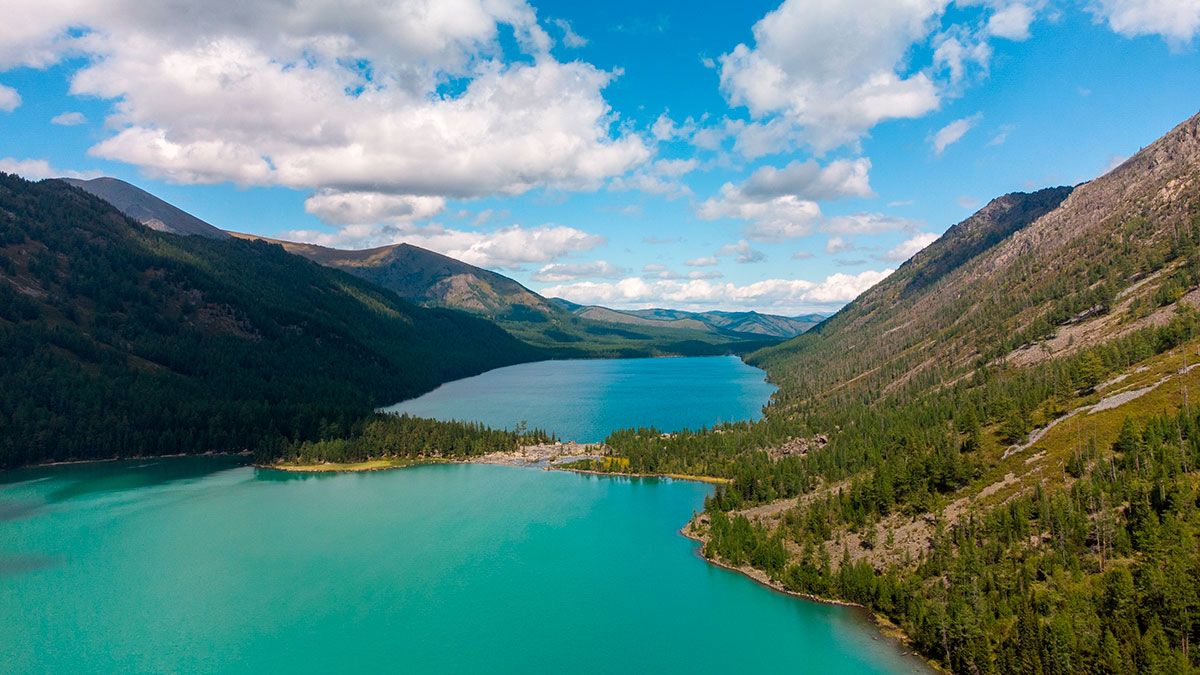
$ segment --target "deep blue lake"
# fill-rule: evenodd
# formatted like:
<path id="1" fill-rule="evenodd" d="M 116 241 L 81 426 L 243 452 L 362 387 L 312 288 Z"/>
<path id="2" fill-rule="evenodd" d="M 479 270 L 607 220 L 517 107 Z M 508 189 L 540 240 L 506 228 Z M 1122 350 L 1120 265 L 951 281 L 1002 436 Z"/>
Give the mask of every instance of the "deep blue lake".
<path id="1" fill-rule="evenodd" d="M 498 428 L 512 428 L 521 422 L 552 432 L 564 441 L 599 442 L 615 429 L 652 426 L 666 432 L 713 425 L 722 422 L 759 419 L 775 387 L 765 381 L 765 373 L 733 356 L 678 358 L 544 361 L 502 368 L 446 384 L 418 398 L 389 407 L 389 411 L 439 419 L 477 421 Z"/>

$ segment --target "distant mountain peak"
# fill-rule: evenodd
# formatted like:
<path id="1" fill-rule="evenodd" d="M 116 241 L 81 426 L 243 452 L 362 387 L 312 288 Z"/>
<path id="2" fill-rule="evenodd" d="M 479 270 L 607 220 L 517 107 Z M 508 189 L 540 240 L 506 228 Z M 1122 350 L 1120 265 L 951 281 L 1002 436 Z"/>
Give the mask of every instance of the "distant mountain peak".
<path id="1" fill-rule="evenodd" d="M 224 239 L 230 237 L 226 232 L 125 181 L 110 177 L 102 177 L 89 180 L 70 178 L 59 179 L 108 202 L 129 217 L 152 229 L 175 234 L 199 236 L 215 239 Z"/>

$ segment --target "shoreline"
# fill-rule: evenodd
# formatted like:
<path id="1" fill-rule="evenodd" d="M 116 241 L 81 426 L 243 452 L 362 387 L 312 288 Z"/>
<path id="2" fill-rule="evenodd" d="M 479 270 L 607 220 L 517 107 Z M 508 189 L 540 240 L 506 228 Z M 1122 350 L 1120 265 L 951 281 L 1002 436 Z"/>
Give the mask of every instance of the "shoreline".
<path id="1" fill-rule="evenodd" d="M 467 458 L 422 457 L 366 460 L 362 462 L 342 463 L 292 464 L 283 463 L 261 464 L 247 461 L 246 465 L 255 468 L 302 474 L 347 473 L 367 473 L 435 464 L 479 464 L 533 468 L 604 477 L 647 478 L 664 478 L 715 485 L 732 483 L 732 479 L 681 474 L 646 474 L 620 473 L 578 469 L 555 465 L 554 458 L 541 456 L 547 449 L 596 450 L 602 447 L 596 444 L 587 445 L 570 443 L 557 446 L 532 446 L 513 453 L 496 453 Z M 710 565 L 742 575 L 769 590 L 802 600 L 853 610 L 869 621 L 882 638 L 894 642 L 903 657 L 918 661 L 932 672 L 947 672 L 936 662 L 925 657 L 913 648 L 911 640 L 903 630 L 884 616 L 858 603 L 792 591 L 773 580 L 763 571 L 747 566 L 737 567 L 723 561 L 705 556 L 702 551 L 707 539 L 693 528 L 697 517 L 692 517 L 677 533 L 698 544 L 695 554 Z M 26 469 L 160 459 L 234 457 L 253 457 L 251 451 L 232 452 L 181 453 L 96 459 L 54 461 L 20 467 Z M 579 454 L 562 453 L 562 457 L 574 460 L 582 458 Z"/>
<path id="2" fill-rule="evenodd" d="M 139 455 L 91 459 L 80 459 L 58 460 L 18 466 L 0 470 L 0 472 L 45 468 L 61 466 L 68 466 L 109 463 L 128 461 L 144 461 L 160 459 L 171 459 L 197 457 L 202 458 L 227 457 L 253 457 L 253 453 L 248 450 L 236 452 L 207 451 L 202 453 L 181 453 L 146 455 Z"/>
<path id="3" fill-rule="evenodd" d="M 775 592 L 806 601 L 853 610 L 871 623 L 883 639 L 892 641 L 901 652 L 902 657 L 921 662 L 930 672 L 939 673 L 948 672 L 937 662 L 924 656 L 914 647 L 911 639 L 902 628 L 883 615 L 859 603 L 789 590 L 769 577 L 764 571 L 748 566 L 738 567 L 718 559 L 706 557 L 702 550 L 708 542 L 703 535 L 695 531 L 693 526 L 696 521 L 697 515 L 685 524 L 677 533 L 699 545 L 695 551 L 698 557 L 713 566 L 742 575 L 761 586 Z"/>

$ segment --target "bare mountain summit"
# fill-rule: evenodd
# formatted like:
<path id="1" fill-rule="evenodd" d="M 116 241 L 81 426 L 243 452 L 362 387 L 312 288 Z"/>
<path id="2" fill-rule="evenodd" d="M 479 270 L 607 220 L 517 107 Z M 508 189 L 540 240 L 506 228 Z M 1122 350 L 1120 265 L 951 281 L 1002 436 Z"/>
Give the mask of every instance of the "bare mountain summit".
<path id="1" fill-rule="evenodd" d="M 101 177 L 89 180 L 66 178 L 62 180 L 106 201 L 131 218 L 154 230 L 182 235 L 191 235 L 223 240 L 229 236 L 226 232 L 125 181 L 110 177 Z"/>

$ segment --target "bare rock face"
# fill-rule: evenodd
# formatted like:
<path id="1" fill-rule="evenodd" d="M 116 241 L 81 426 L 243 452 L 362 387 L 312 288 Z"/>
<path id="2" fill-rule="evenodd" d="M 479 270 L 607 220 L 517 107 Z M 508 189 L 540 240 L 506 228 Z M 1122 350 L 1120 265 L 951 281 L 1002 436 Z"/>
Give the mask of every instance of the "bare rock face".
<path id="1" fill-rule="evenodd" d="M 88 180 L 66 178 L 62 180 L 108 202 L 127 216 L 154 230 L 181 235 L 200 236 L 215 239 L 224 239 L 231 236 L 222 230 L 176 207 L 129 183 L 109 176 Z"/>
<path id="2" fill-rule="evenodd" d="M 786 457 L 793 456 L 803 457 L 811 451 L 818 450 L 826 446 L 829 441 L 828 437 L 822 433 L 811 437 L 801 438 L 792 438 L 781 445 L 767 450 L 769 456 L 774 462 Z"/>

